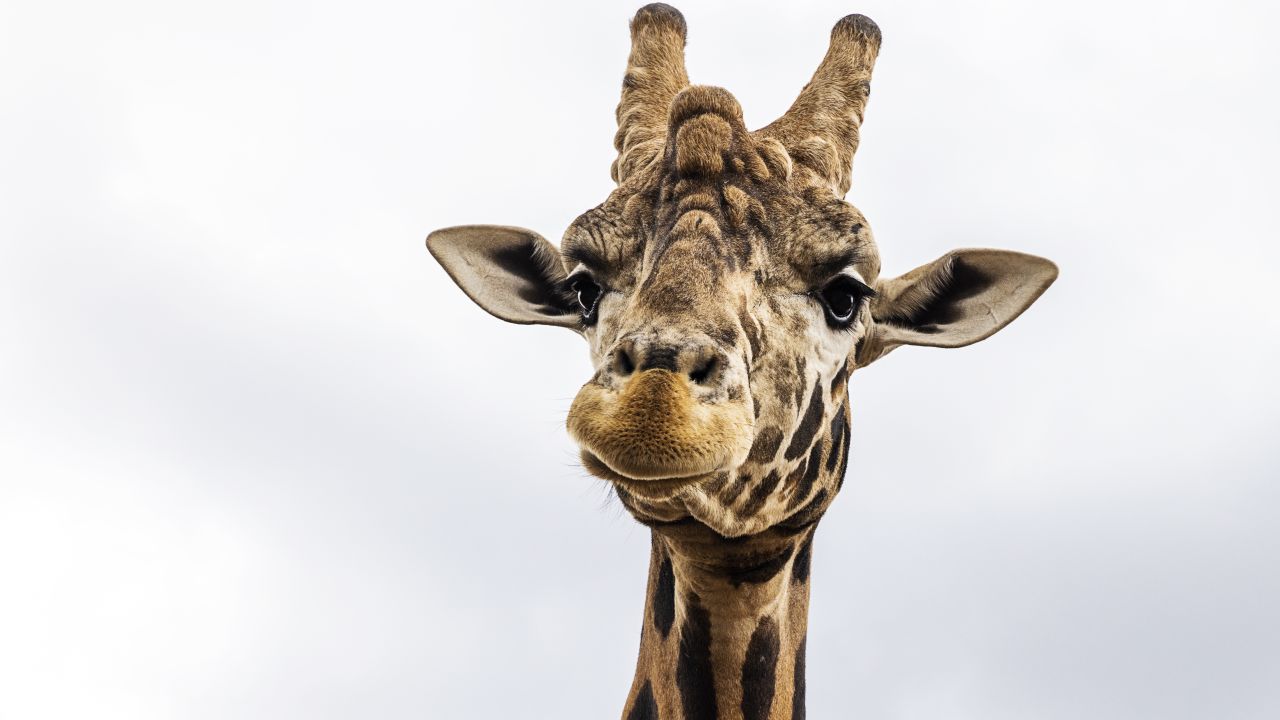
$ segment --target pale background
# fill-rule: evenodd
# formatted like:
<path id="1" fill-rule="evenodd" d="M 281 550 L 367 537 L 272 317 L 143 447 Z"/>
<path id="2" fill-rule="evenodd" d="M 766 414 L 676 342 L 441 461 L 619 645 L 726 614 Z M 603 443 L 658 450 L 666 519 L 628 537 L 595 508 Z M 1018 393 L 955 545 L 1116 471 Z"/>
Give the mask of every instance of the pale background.
<path id="1" fill-rule="evenodd" d="M 428 230 L 467 221 L 525 225 L 552 237 L 607 194 L 615 107 L 635 3 L 473 1 L 458 3 L 4 3 L 0 19 L 0 719 L 617 718 L 637 650 L 648 537 L 578 466 L 561 424 L 570 399 L 590 371 L 584 344 L 570 331 L 502 325 L 471 305 L 423 251 Z M 1280 718 L 1280 392 L 1277 333 L 1280 16 L 1276 3 L 904 3 L 685 2 L 692 79 L 732 89 L 754 128 L 782 113 L 818 63 L 835 20 L 855 10 L 875 18 L 885 36 L 850 199 L 867 214 L 893 275 L 959 246 L 998 246 L 1042 254 L 1061 264 L 1061 280 L 1023 317 L 994 339 L 965 350 L 902 349 L 853 379 L 855 436 L 849 481 L 819 532 L 809 650 L 811 718 L 992 719 Z"/>

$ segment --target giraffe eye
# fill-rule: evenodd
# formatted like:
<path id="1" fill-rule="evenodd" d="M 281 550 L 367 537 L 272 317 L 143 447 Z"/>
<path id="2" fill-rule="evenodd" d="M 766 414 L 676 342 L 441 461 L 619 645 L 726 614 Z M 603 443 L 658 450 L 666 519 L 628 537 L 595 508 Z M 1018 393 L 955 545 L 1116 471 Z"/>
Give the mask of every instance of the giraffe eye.
<path id="1" fill-rule="evenodd" d="M 575 295 L 582 314 L 583 322 L 589 325 L 595 322 L 598 303 L 601 293 L 600 287 L 587 274 L 581 274 L 569 279 L 568 284 L 569 288 Z"/>
<path id="2" fill-rule="evenodd" d="M 872 289 L 860 281 L 848 275 L 839 275 L 815 294 L 824 308 L 828 324 L 837 328 L 845 328 L 851 325 L 865 299 L 875 294 Z"/>

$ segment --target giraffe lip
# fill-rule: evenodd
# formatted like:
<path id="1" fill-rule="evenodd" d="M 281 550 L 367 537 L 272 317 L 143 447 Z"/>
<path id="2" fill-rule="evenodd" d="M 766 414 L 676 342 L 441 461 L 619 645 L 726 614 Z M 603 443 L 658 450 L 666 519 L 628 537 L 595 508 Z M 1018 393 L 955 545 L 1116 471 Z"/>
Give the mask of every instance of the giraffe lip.
<path id="1" fill-rule="evenodd" d="M 685 476 L 654 478 L 636 478 L 620 473 L 609 466 L 597 455 L 586 449 L 582 449 L 580 455 L 584 467 L 592 474 L 621 486 L 629 491 L 648 497 L 664 496 L 669 495 L 682 488 L 695 484 L 711 477 L 715 473 L 701 472 Z"/>

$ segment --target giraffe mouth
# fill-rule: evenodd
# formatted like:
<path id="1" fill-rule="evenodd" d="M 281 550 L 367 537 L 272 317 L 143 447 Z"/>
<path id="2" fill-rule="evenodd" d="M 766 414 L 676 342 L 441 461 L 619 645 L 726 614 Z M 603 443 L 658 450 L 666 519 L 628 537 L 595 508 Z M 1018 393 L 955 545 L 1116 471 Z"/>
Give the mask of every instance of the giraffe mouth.
<path id="1" fill-rule="evenodd" d="M 706 403 L 693 396 L 688 380 L 667 370 L 655 369 L 635 374 L 620 391 L 589 382 L 579 392 L 570 409 L 566 427 L 582 449 L 583 464 L 591 473 L 613 482 L 650 491 L 669 490 L 688 485 L 744 462 L 753 437 L 753 415 L 744 402 Z"/>
<path id="2" fill-rule="evenodd" d="M 714 477 L 715 472 L 701 473 L 684 477 L 638 479 L 623 475 L 612 469 L 600 458 L 588 450 L 583 449 L 580 453 L 580 458 L 584 468 L 591 474 L 620 486 L 629 492 L 640 497 L 651 500 L 668 498 L 685 488 L 702 482 Z"/>

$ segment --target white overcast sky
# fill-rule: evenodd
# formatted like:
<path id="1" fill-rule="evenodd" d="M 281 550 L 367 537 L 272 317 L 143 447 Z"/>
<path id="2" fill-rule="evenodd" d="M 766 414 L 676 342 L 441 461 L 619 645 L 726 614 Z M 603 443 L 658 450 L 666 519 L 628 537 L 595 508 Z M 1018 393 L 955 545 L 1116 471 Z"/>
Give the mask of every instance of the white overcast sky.
<path id="1" fill-rule="evenodd" d="M 566 330 L 505 326 L 471 305 L 423 250 L 430 229 L 469 221 L 524 225 L 556 240 L 572 217 L 604 199 L 632 2 L 6 3 L 0 6 L 0 719 L 603 718 L 619 716 L 638 647 L 648 536 L 577 466 L 562 416 L 590 369 L 584 342 Z M 889 274 L 901 273 L 958 246 L 994 246 L 1041 254 L 1060 263 L 1061 279 L 1029 312 L 995 338 L 965 350 L 902 349 L 853 378 L 854 436 L 849 482 L 819 531 L 810 635 L 810 717 L 921 720 L 1273 719 L 1280 716 L 1280 355 L 1279 274 L 1280 16 L 1275 2 L 684 2 L 692 80 L 732 89 L 754 128 L 781 114 L 818 64 L 834 21 L 852 11 L 874 17 L 885 37 L 849 198 L 870 218 Z"/>

